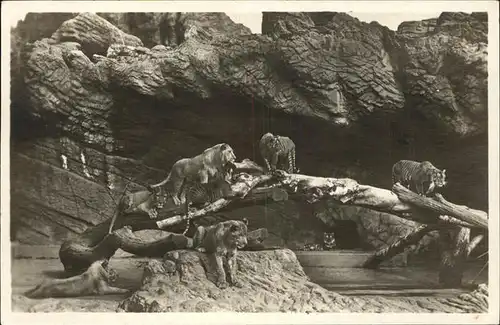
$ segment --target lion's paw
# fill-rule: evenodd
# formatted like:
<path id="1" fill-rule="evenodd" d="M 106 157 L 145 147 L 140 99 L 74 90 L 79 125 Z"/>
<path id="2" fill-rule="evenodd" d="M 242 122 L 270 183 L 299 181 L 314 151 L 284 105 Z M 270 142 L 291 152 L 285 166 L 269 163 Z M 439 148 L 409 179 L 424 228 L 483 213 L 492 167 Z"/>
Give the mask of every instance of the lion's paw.
<path id="1" fill-rule="evenodd" d="M 182 201 L 175 195 L 173 195 L 172 198 L 175 205 L 177 206 L 181 205 Z"/>
<path id="2" fill-rule="evenodd" d="M 232 283 L 233 286 L 238 288 L 242 288 L 243 286 L 242 282 L 238 280 L 233 280 Z"/>
<path id="3" fill-rule="evenodd" d="M 228 283 L 226 282 L 228 281 L 223 280 L 219 280 L 216 282 L 216 286 L 220 289 L 225 289 L 229 287 Z"/>
<path id="4" fill-rule="evenodd" d="M 116 271 L 112 269 L 108 269 L 107 272 L 108 270 L 108 277 L 109 283 L 113 283 L 117 281 L 118 275 Z"/>
<path id="5" fill-rule="evenodd" d="M 151 220 L 152 219 L 157 219 L 158 215 L 157 211 L 155 210 L 150 210 L 148 213 L 148 214 Z"/>

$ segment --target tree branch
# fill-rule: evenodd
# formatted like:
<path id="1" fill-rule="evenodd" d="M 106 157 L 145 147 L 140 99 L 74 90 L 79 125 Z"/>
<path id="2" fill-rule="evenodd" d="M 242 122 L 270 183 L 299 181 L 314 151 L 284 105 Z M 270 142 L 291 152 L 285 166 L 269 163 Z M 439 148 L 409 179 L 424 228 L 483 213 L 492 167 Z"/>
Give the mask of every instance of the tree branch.
<path id="1" fill-rule="evenodd" d="M 417 207 L 426 209 L 431 211 L 438 215 L 449 215 L 467 223 L 483 229 L 488 229 L 488 216 L 486 212 L 469 208 L 461 205 L 456 205 L 445 200 L 440 194 L 436 194 L 434 199 L 421 196 L 407 189 L 398 183 L 393 186 L 393 191 L 402 201 L 411 203 Z"/>
<path id="2" fill-rule="evenodd" d="M 248 182 L 243 182 L 237 183 L 232 185 L 231 188 L 236 197 L 244 198 L 253 188 L 259 184 L 267 181 L 273 178 L 271 175 L 262 175 L 254 178 Z M 190 219 L 196 219 L 211 213 L 217 212 L 228 205 L 234 201 L 230 198 L 221 198 L 207 206 L 190 214 Z M 187 220 L 189 216 L 183 215 L 176 215 L 156 222 L 159 229 L 164 229 L 180 223 Z"/>
<path id="3" fill-rule="evenodd" d="M 390 245 L 381 249 L 380 249 L 363 264 L 363 267 L 373 269 L 377 268 L 383 261 L 391 258 L 404 251 L 404 249 L 408 246 L 416 244 L 427 234 L 432 231 L 440 228 L 436 225 L 421 225 Z"/>

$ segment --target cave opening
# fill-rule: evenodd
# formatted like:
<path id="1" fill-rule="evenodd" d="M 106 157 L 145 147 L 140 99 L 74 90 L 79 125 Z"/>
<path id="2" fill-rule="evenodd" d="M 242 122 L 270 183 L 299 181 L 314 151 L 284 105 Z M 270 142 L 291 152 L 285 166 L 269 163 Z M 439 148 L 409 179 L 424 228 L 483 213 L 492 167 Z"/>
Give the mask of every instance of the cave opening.
<path id="1" fill-rule="evenodd" d="M 352 220 L 337 220 L 333 220 L 334 225 L 326 228 L 324 233 L 333 233 L 334 235 L 336 246 L 337 249 L 358 250 L 363 249 L 362 241 L 360 235 L 358 231 L 358 226 L 356 222 Z"/>

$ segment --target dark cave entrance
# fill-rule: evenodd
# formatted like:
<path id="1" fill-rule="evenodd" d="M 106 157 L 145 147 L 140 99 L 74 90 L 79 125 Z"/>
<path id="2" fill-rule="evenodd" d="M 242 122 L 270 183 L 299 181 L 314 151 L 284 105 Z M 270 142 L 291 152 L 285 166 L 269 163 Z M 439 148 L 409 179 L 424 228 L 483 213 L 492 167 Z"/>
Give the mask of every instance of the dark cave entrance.
<path id="1" fill-rule="evenodd" d="M 362 241 L 358 230 L 358 226 L 356 222 L 352 220 L 334 220 L 334 225 L 325 228 L 325 233 L 333 233 L 335 239 L 336 249 L 359 250 L 363 249 Z"/>

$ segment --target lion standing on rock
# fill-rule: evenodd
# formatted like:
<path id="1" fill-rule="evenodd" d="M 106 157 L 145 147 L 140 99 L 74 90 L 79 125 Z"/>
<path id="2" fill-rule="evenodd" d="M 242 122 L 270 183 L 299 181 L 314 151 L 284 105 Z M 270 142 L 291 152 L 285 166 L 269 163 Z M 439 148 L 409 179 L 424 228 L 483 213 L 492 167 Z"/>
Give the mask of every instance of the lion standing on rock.
<path id="1" fill-rule="evenodd" d="M 215 178 L 225 177 L 225 168 L 228 164 L 232 164 L 236 161 L 236 157 L 232 148 L 227 143 L 220 143 L 204 150 L 201 154 L 191 158 L 184 158 L 179 160 L 173 165 L 169 174 L 166 179 L 159 183 L 149 186 L 153 188 L 164 185 L 166 185 L 166 194 L 171 196 L 176 205 L 180 205 L 183 201 L 181 195 L 183 191 L 183 187 L 186 181 L 197 182 L 201 184 L 207 184 Z"/>
<path id="2" fill-rule="evenodd" d="M 215 263 L 216 271 L 217 275 L 216 284 L 220 289 L 224 289 L 228 287 L 228 283 L 225 276 L 227 275 L 230 285 L 241 288 L 242 284 L 236 277 L 236 257 L 238 249 L 242 249 L 248 244 L 247 233 L 247 226 L 248 222 L 245 218 L 244 221 L 234 220 L 223 221 L 208 227 L 199 226 L 193 238 L 193 248 L 201 252 L 207 253 Z M 227 270 L 226 275 L 225 266 Z"/>

